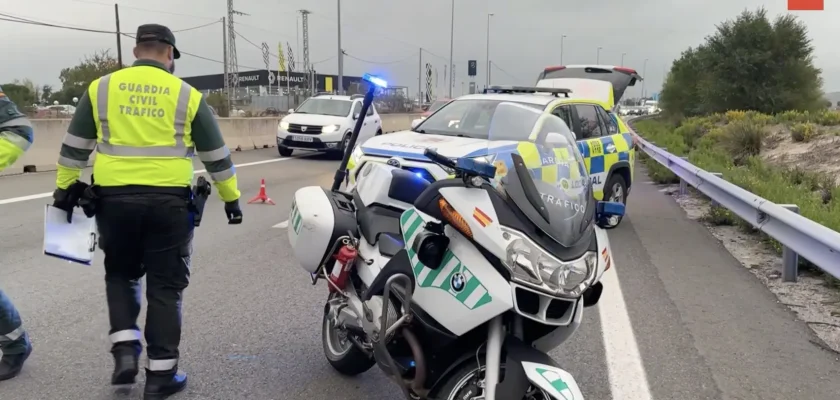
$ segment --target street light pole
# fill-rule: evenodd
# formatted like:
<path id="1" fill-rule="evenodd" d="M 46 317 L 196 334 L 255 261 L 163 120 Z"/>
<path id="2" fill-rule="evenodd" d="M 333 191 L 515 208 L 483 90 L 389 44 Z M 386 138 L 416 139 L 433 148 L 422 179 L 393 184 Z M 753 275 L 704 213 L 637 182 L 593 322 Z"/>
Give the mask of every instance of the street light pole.
<path id="1" fill-rule="evenodd" d="M 624 57 L 625 57 L 627 53 L 622 53 L 621 58 L 621 62 L 620 66 L 624 67 Z"/>
<path id="2" fill-rule="evenodd" d="M 488 13 L 487 16 L 486 51 L 486 66 L 487 70 L 486 87 L 490 87 L 490 59 L 489 55 L 490 47 L 490 18 L 495 15 L 492 13 Z"/>
<path id="3" fill-rule="evenodd" d="M 450 58 L 449 56 L 450 71 L 454 71 L 454 63 L 453 59 L 454 55 L 454 24 L 455 0 L 451 0 L 451 22 L 450 45 Z M 454 74 L 450 73 L 448 85 L 448 97 L 452 99 L 452 93 L 454 81 Z"/>
<path id="4" fill-rule="evenodd" d="M 564 44 L 564 40 L 567 36 L 566 35 L 562 35 L 561 37 L 560 50 L 560 64 L 563 65 L 563 60 Z"/>
<path id="5" fill-rule="evenodd" d="M 596 65 L 600 65 L 600 52 L 602 49 L 602 47 L 598 47 L 597 50 L 596 61 Z"/>
<path id="6" fill-rule="evenodd" d="M 648 61 L 648 59 L 646 58 L 643 63 L 642 86 L 641 88 L 642 92 L 642 96 L 641 96 L 644 100 L 645 96 L 645 83 L 646 69 L 646 65 Z"/>
<path id="7" fill-rule="evenodd" d="M 337 23 L 338 39 L 337 37 L 338 45 L 338 80 L 337 91 L 338 95 L 343 94 L 344 89 L 343 86 L 343 56 L 341 34 L 341 0 L 337 0 Z"/>

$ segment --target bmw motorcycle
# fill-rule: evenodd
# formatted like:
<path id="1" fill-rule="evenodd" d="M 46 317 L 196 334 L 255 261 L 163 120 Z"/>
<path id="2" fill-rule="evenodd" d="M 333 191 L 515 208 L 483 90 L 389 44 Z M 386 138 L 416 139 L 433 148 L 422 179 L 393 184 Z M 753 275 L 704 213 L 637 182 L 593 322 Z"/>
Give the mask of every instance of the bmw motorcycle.
<path id="1" fill-rule="evenodd" d="M 410 172 L 384 163 L 370 162 L 360 167 L 357 183 L 349 193 L 312 186 L 296 191 L 289 219 L 288 236 L 296 258 L 315 284 L 323 280 L 328 290 L 322 325 L 322 341 L 326 359 L 338 372 L 352 377 L 376 365 L 397 383 L 405 398 L 452 400 L 584 399 L 574 377 L 546 353 L 567 341 L 580 325 L 584 309 L 597 303 L 603 289 L 600 278 L 610 266 L 610 243 L 602 227 L 611 216 L 623 215 L 624 205 L 595 201 L 583 160 L 571 131 L 559 117 L 512 102 L 501 102 L 485 126 L 488 142 L 486 154 L 477 158 L 446 158 L 430 147 L 423 155 L 453 173 L 453 178 L 430 182 Z"/>

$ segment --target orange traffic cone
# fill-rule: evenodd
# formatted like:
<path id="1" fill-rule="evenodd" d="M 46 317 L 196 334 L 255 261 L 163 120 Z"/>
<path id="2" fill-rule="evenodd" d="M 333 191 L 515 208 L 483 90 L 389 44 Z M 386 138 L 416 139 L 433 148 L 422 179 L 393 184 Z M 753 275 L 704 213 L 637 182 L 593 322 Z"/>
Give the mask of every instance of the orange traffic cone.
<path id="1" fill-rule="evenodd" d="M 248 205 L 257 201 L 262 201 L 262 203 L 267 203 L 272 205 L 276 204 L 267 196 L 265 182 L 264 177 L 261 181 L 261 184 L 259 192 L 255 197 L 248 201 Z"/>

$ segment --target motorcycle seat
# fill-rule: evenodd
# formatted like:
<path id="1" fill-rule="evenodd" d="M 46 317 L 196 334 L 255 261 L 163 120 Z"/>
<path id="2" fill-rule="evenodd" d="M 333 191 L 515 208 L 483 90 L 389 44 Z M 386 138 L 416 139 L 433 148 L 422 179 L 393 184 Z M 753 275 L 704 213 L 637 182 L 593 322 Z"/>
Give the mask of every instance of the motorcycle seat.
<path id="1" fill-rule="evenodd" d="M 354 202 L 356 206 L 356 217 L 360 233 L 371 246 L 376 245 L 379 240 L 380 234 L 390 232 L 400 232 L 400 226 L 399 219 L 403 211 L 394 209 L 376 204 L 365 206 L 359 197 L 357 193 L 354 193 Z"/>
<path id="2" fill-rule="evenodd" d="M 379 235 L 378 247 L 381 255 L 387 257 L 393 257 L 401 250 L 405 247 L 405 244 L 399 233 L 384 232 Z"/>

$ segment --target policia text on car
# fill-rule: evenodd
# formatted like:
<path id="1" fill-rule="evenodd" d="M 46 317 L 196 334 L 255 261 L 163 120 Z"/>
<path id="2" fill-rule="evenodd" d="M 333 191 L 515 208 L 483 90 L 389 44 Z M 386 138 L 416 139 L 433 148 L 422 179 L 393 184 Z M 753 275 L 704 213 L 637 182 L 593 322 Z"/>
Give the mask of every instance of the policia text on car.
<path id="1" fill-rule="evenodd" d="M 24 362 L 33 350 L 27 334 L 24 330 L 19 313 L 4 292 L 0 288 L 0 381 L 11 379 L 19 374 Z M 30 121 L 18 109 L 0 87 L 0 172 L 12 164 L 31 146 L 34 136 Z"/>
<path id="2" fill-rule="evenodd" d="M 140 279 L 146 274 L 148 307 L 145 331 L 148 361 L 146 372 L 145 399 L 161 398 L 182 390 L 186 384 L 186 375 L 178 370 L 182 294 L 189 281 L 191 244 L 198 205 L 209 192 L 209 187 L 194 193 L 189 187 L 194 174 L 192 156 L 196 153 L 205 166 L 221 197 L 230 225 L 242 222 L 235 170 L 215 118 L 199 92 L 172 74 L 174 61 L 180 57 L 172 31 L 161 25 L 141 25 L 137 31 L 136 62 L 131 66 L 94 80 L 80 100 L 63 142 L 58 163 L 54 206 L 67 210 L 69 217 L 74 207 L 81 205 L 88 216 L 95 215 L 100 236 L 99 245 L 105 254 L 105 280 L 115 364 L 112 384 L 132 384 L 138 372 L 138 359 L 141 352 L 140 331 L 136 321 L 140 311 Z M 77 180 L 95 148 L 96 152 L 91 186 Z"/>

